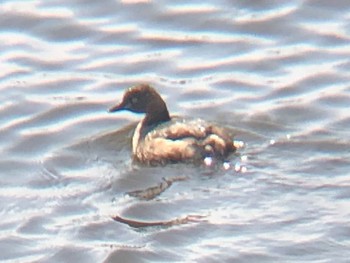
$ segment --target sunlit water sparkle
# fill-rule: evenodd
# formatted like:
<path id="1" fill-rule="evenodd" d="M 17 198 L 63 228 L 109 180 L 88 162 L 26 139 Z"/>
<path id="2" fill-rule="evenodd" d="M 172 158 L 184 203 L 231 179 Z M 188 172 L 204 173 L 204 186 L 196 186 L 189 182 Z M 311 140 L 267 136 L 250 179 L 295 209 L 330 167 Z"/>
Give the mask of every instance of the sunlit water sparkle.
<path id="1" fill-rule="evenodd" d="M 350 78 L 349 1 L 228 1 L 186 2 L 136 0 L 94 2 L 50 1 L 11 1 L 2 1 L 0 8 L 0 144 L 1 150 L 0 205 L 0 261 L 5 262 L 317 262 L 349 262 L 350 174 L 349 126 Z M 206 160 L 208 166 L 172 165 L 161 167 L 143 167 L 131 162 L 130 145 L 133 125 L 143 116 L 127 113 L 116 116 L 107 113 L 107 109 L 119 101 L 125 88 L 140 82 L 147 82 L 155 86 L 166 100 L 171 114 L 201 118 L 218 123 L 234 131 L 237 153 L 219 167 L 210 159 Z M 169 188 L 151 200 L 140 200 L 126 193 L 155 186 L 165 178 L 185 176 L 186 180 L 173 182 Z M 135 228 L 111 219 L 116 215 L 142 222 L 162 222 L 190 216 L 199 220 L 165 227 Z"/>

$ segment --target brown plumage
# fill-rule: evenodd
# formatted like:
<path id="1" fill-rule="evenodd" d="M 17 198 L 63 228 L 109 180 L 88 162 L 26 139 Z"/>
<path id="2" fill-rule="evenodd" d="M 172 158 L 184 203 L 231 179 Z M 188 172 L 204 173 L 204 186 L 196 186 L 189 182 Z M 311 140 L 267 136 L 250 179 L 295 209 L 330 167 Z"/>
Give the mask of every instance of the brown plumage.
<path id="1" fill-rule="evenodd" d="M 159 94 L 153 88 L 146 84 L 140 84 L 126 90 L 121 103 L 108 110 L 112 112 L 123 110 L 127 110 L 138 113 L 146 113 L 145 117 L 137 126 L 134 133 L 132 144 L 133 158 L 141 163 L 153 165 L 171 162 L 202 162 L 205 157 L 212 157 L 220 160 L 224 160 L 231 153 L 235 151 L 232 137 L 226 129 L 219 127 L 200 119 L 192 119 L 192 120 L 170 117 L 165 103 Z"/>

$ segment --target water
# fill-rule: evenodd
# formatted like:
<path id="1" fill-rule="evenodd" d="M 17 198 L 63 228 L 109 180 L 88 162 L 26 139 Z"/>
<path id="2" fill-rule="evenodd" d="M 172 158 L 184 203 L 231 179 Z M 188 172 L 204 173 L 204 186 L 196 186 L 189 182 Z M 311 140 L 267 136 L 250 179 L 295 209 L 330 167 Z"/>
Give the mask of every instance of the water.
<path id="1" fill-rule="evenodd" d="M 349 1 L 205 1 L 107 1 L 2 1 L 0 8 L 0 106 L 0 172 L 0 261 L 5 262 L 292 262 L 348 262 L 350 246 L 350 147 L 349 138 L 350 66 Z M 131 164 L 129 143 L 133 124 L 142 117 L 128 113 L 108 114 L 107 109 L 119 101 L 125 88 L 140 82 L 152 83 L 167 101 L 170 112 L 175 115 L 199 117 L 225 125 L 235 132 L 237 141 L 244 144 L 228 170 L 178 165 L 162 167 L 143 167 Z M 171 187 L 152 200 L 139 200 L 124 193 L 157 185 L 165 177 L 186 176 L 187 180 L 173 183 Z M 143 222 L 164 222 L 189 216 L 198 216 L 197 220 L 172 226 L 135 228 L 111 219 L 116 215 Z"/>

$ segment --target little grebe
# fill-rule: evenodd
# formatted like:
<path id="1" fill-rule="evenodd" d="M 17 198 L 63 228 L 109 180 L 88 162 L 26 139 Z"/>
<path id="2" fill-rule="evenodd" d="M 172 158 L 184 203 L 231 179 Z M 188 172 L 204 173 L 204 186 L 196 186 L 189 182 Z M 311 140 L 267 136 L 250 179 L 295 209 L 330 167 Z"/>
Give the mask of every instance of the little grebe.
<path id="1" fill-rule="evenodd" d="M 170 117 L 167 107 L 164 101 L 154 88 L 146 84 L 140 84 L 126 90 L 121 103 L 109 109 L 109 112 L 114 112 L 122 110 L 127 110 L 137 113 L 144 113 L 145 117 L 137 126 L 134 132 L 132 143 L 132 152 L 134 160 L 138 161 L 145 164 L 152 165 L 179 162 L 190 162 L 195 163 L 202 162 L 206 157 L 210 157 L 220 160 L 225 160 L 229 155 L 235 151 L 235 147 L 233 143 L 233 139 L 228 130 L 217 126 L 200 119 L 186 119 Z"/>

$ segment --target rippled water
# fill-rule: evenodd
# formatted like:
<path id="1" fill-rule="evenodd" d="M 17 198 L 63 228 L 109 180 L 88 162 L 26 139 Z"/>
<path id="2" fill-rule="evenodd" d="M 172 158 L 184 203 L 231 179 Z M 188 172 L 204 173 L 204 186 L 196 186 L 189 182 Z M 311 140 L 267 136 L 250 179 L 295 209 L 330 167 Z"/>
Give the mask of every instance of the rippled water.
<path id="1" fill-rule="evenodd" d="M 348 262 L 350 254 L 350 112 L 350 6 L 348 1 L 301 0 L 297 1 L 160 1 L 135 0 L 113 1 L 11 1 L 0 3 L 0 144 L 1 150 L 0 205 L 0 261 L 5 262 L 230 262 Z M 120 99 L 125 87 L 141 82 L 151 83 L 161 92 L 173 114 L 199 117 L 225 125 L 235 132 L 236 140 L 244 143 L 228 170 L 178 165 L 162 167 L 143 167 L 131 163 L 129 143 L 133 124 L 142 117 L 128 113 L 109 114 L 105 111 Z M 124 193 L 157 185 L 165 177 L 186 176 L 186 180 L 173 183 L 171 187 L 152 200 L 140 200 Z M 142 222 L 164 222 L 189 216 L 197 216 L 197 220 L 175 225 L 136 228 L 112 219 L 115 215 Z"/>

